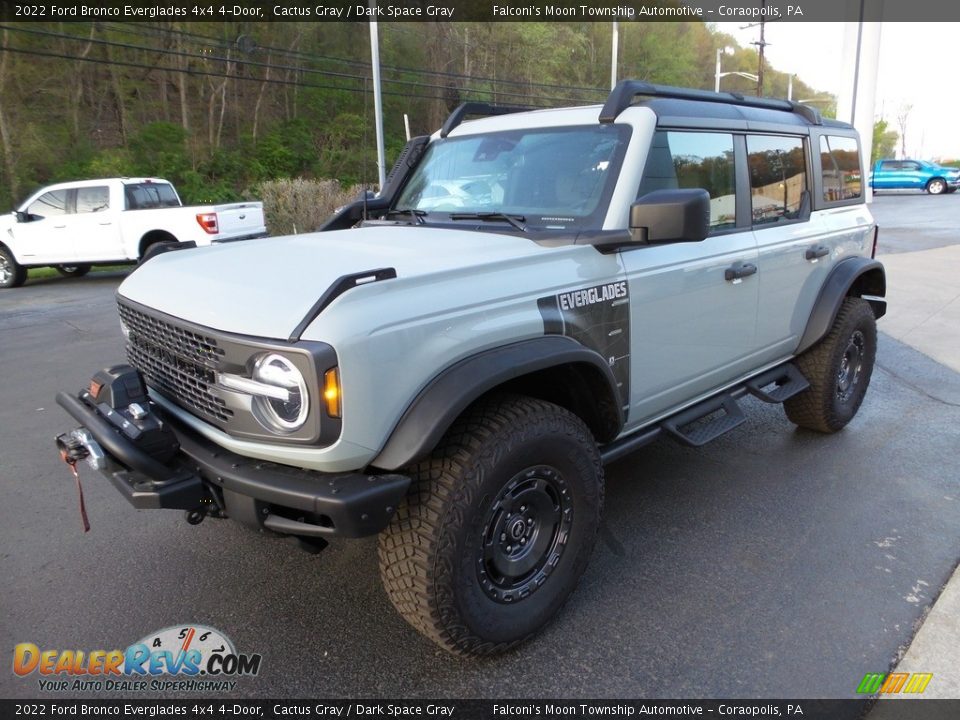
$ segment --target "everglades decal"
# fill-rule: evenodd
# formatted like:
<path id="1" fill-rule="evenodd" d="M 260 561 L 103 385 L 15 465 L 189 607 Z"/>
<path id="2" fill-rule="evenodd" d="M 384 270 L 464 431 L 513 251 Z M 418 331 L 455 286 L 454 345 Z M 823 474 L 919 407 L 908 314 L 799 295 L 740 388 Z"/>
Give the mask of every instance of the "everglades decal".
<path id="1" fill-rule="evenodd" d="M 629 403 L 629 361 L 630 353 L 629 322 L 629 297 L 628 284 L 625 280 L 586 288 L 573 290 L 538 299 L 538 306 L 544 322 L 544 333 L 564 335 L 597 352 L 607 360 L 619 388 L 625 411 Z"/>

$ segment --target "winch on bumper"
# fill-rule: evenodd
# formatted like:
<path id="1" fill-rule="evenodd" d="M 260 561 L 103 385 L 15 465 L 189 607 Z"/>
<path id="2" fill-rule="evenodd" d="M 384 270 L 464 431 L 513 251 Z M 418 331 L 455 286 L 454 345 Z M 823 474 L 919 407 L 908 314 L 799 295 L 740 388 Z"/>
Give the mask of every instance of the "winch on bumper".
<path id="1" fill-rule="evenodd" d="M 91 381 L 91 387 L 74 396 L 60 391 L 56 400 L 82 427 L 57 437 L 57 445 L 67 462 L 84 459 L 108 478 L 135 508 L 182 509 L 197 523 L 207 515 L 228 516 L 252 527 L 301 538 L 358 537 L 374 534 L 385 528 L 409 485 L 410 478 L 398 474 L 322 473 L 248 458 L 222 449 L 165 415 L 149 399 L 140 373 L 126 364 L 99 371 Z"/>

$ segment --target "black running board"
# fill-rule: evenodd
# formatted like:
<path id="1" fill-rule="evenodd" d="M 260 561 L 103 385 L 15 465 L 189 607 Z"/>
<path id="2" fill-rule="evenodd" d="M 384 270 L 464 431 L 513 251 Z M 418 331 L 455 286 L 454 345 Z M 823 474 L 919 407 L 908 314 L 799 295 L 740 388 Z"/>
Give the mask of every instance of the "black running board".
<path id="1" fill-rule="evenodd" d="M 729 393 L 700 403 L 662 422 L 661 427 L 670 435 L 683 444 L 693 447 L 699 447 L 706 444 L 738 426 L 746 421 L 746 417 L 734 397 Z"/>
<path id="2" fill-rule="evenodd" d="M 748 380 L 744 385 L 748 392 L 764 402 L 773 403 L 780 403 L 809 388 L 809 383 L 797 368 L 791 363 L 787 363 Z"/>
<path id="3" fill-rule="evenodd" d="M 687 446 L 700 447 L 744 423 L 747 419 L 736 400 L 748 393 L 767 403 L 780 403 L 809 388 L 809 383 L 799 370 L 791 363 L 786 363 L 756 376 L 737 386 L 706 400 L 662 421 L 658 424 L 617 440 L 601 448 L 601 459 L 605 465 L 611 463 L 651 442 L 664 433 Z"/>

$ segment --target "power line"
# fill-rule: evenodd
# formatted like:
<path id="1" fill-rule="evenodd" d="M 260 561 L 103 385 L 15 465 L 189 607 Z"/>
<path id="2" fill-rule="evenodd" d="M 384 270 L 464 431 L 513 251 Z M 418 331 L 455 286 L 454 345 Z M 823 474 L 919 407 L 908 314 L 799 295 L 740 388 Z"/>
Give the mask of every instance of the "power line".
<path id="1" fill-rule="evenodd" d="M 411 68 L 381 63 L 381 69 L 393 71 L 452 78 L 456 79 L 495 83 L 501 85 L 601 94 L 605 97 L 608 92 L 605 88 L 595 87 L 573 86 L 503 79 L 444 71 Z M 258 49 L 292 57 L 298 57 L 313 60 L 318 60 L 370 68 L 370 62 L 344 58 L 268 46 L 259 46 Z M 208 36 L 184 31 L 157 27 L 147 25 L 146 28 L 156 31 L 152 37 L 160 37 L 156 33 L 167 34 L 174 34 L 206 41 L 212 46 L 227 48 L 234 45 L 234 41 L 222 40 Z M 132 24 L 126 24 L 119 27 L 122 31 L 130 31 Z M 521 96 L 518 92 L 515 96 Z"/>
<path id="2" fill-rule="evenodd" d="M 62 39 L 74 42 L 88 43 L 125 49 L 205 61 L 213 61 L 236 65 L 325 76 L 362 82 L 366 80 L 365 76 L 297 66 L 283 65 L 236 58 L 223 57 L 163 48 L 156 48 L 89 37 L 54 32 L 47 30 L 0 25 L 0 29 Z M 436 90 L 447 91 L 449 86 L 415 81 L 385 78 L 384 83 Z M 487 90 L 466 87 L 461 89 L 490 96 L 529 98 L 529 94 L 502 90 Z M 219 77 L 234 77 L 238 79 L 267 81 L 263 79 L 243 77 L 239 75 L 220 74 L 192 69 L 174 68 L 163 68 L 171 71 Z M 551 102 L 566 103 L 572 100 L 568 97 L 550 97 L 538 96 L 538 100 Z M 409 93 L 384 91 L 384 95 L 407 96 Z M 422 94 L 418 97 L 444 100 L 444 96 L 426 96 Z M 305 87 L 317 87 L 331 89 L 327 86 L 301 85 Z M 298 84 L 287 80 L 285 84 Z"/>

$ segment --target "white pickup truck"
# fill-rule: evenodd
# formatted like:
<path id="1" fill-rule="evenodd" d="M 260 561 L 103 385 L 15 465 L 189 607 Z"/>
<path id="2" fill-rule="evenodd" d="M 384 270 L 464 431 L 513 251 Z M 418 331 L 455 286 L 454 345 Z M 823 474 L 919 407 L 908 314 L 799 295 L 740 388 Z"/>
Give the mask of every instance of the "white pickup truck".
<path id="1" fill-rule="evenodd" d="M 263 237 L 267 235 L 261 202 L 250 202 L 184 207 L 173 186 L 166 180 L 154 178 L 115 178 L 72 182 L 48 186 L 31 195 L 17 210 L 0 218 L 0 288 L 16 287 L 23 284 L 29 267 L 52 266 L 65 276 L 80 276 L 89 271 L 91 265 L 140 261 L 165 249 Z"/>

